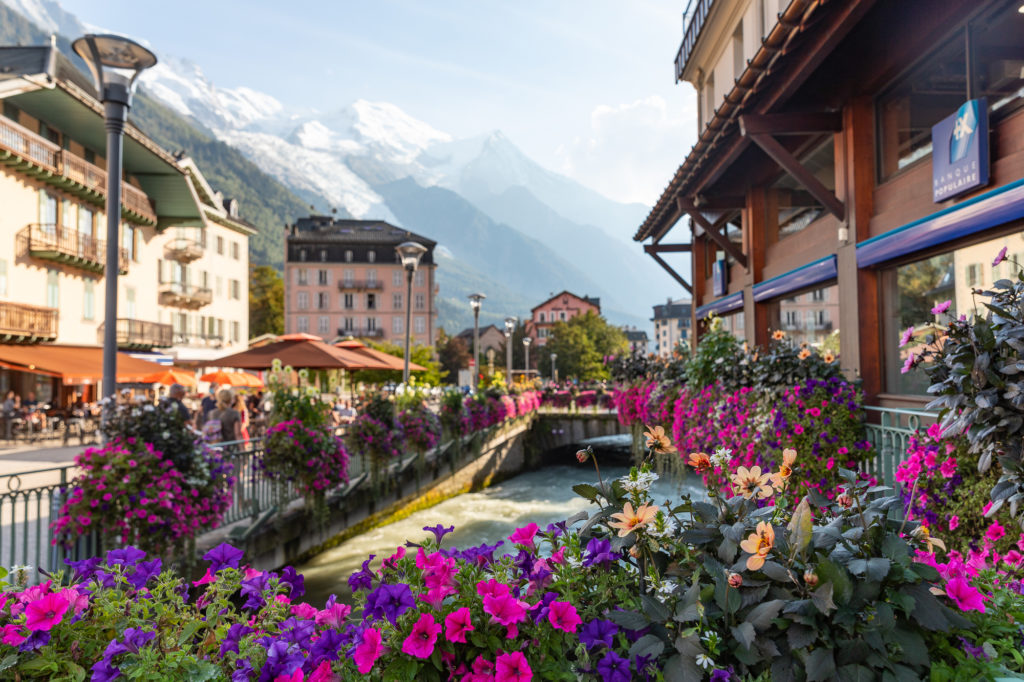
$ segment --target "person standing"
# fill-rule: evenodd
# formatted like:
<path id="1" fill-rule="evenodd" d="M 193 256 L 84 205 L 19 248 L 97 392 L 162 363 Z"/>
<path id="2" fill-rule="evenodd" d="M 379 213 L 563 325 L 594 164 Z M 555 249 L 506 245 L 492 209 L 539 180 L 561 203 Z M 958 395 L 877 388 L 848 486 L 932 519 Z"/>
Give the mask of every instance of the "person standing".
<path id="1" fill-rule="evenodd" d="M 216 407 L 208 413 L 203 428 L 203 434 L 208 442 L 240 441 L 242 438 L 240 414 L 233 407 L 235 403 L 235 394 L 230 388 L 223 388 L 216 393 Z M 219 427 L 219 440 L 217 437 Z"/>
<path id="2" fill-rule="evenodd" d="M 191 425 L 192 421 L 192 416 L 187 407 L 183 404 L 183 399 L 186 393 L 185 387 L 180 384 L 173 384 L 170 388 L 167 399 L 169 406 L 179 414 L 186 425 Z"/>
<path id="3" fill-rule="evenodd" d="M 240 393 L 236 399 L 234 409 L 240 414 L 240 440 L 244 441 L 246 447 L 250 446 L 249 423 L 249 417 L 245 399 Z"/>
<path id="4" fill-rule="evenodd" d="M 205 424 L 208 414 L 217 407 L 216 398 L 218 385 L 211 382 L 208 394 L 201 400 L 200 408 L 196 418 L 197 426 L 201 429 Z"/>

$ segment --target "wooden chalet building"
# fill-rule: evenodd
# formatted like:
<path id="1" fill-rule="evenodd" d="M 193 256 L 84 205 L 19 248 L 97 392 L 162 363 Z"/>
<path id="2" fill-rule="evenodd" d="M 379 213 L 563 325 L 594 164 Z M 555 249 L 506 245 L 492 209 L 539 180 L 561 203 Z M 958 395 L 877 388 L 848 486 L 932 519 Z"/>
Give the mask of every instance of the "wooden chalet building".
<path id="1" fill-rule="evenodd" d="M 942 321 L 930 311 L 937 301 L 952 300 L 951 313 L 969 314 L 979 305 L 970 292 L 1016 272 L 1011 263 L 992 264 L 1000 249 L 1024 263 L 1024 0 L 691 0 L 675 65 L 675 78 L 692 84 L 698 92 L 699 139 L 634 237 L 654 259 L 671 272 L 692 297 L 695 334 L 709 313 L 718 313 L 736 336 L 764 345 L 773 329 L 790 329 L 814 345 L 836 344 L 847 375 L 861 377 L 867 399 L 894 408 L 924 403 L 924 377 L 900 372 L 908 349 L 899 349 L 900 332 L 913 325 L 920 339 Z M 693 250 L 689 276 L 673 272 L 660 254 Z"/>

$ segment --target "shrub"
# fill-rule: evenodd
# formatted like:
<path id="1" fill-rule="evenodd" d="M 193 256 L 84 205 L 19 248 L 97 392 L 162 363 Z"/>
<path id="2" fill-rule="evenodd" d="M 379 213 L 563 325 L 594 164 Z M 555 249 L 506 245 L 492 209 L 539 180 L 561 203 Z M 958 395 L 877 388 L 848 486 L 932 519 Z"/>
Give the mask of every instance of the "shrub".
<path id="1" fill-rule="evenodd" d="M 280 361 L 275 359 L 266 384 L 271 393 L 271 411 L 269 417 L 270 424 L 291 421 L 298 421 L 310 428 L 326 427 L 330 422 L 330 405 L 322 400 L 315 386 L 308 383 L 309 377 L 308 369 L 301 369 L 296 372 L 289 366 L 282 367 Z M 292 377 L 298 378 L 296 385 L 292 385 Z"/>
<path id="2" fill-rule="evenodd" d="M 279 422 L 267 430 L 264 452 L 259 464 L 266 477 L 278 482 L 278 493 L 281 498 L 283 485 L 290 483 L 304 497 L 307 510 L 323 521 L 326 517 L 326 495 L 328 491 L 348 481 L 348 454 L 340 440 L 324 427 L 308 427 L 298 420 Z"/>
<path id="3" fill-rule="evenodd" d="M 119 404 L 111 399 L 105 399 L 103 404 L 104 418 L 101 429 L 108 442 L 118 438 L 125 440 L 132 439 L 138 442 L 150 444 L 172 462 L 177 470 L 183 473 L 189 472 L 196 449 L 196 442 L 199 436 L 184 420 L 183 416 L 169 402 L 156 406 L 148 404 L 142 405 L 126 403 Z"/>
<path id="4" fill-rule="evenodd" d="M 397 421 L 405 445 L 416 452 L 425 453 L 438 445 L 441 433 L 440 419 L 425 405 L 421 403 L 401 411 L 398 415 Z"/>

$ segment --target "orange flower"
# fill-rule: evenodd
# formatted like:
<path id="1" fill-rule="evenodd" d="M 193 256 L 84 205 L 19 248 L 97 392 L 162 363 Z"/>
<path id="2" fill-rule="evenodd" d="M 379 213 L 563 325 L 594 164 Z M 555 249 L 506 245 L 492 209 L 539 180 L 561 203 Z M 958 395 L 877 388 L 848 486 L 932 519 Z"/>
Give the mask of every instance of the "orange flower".
<path id="1" fill-rule="evenodd" d="M 631 502 L 626 502 L 622 511 L 611 515 L 611 518 L 618 520 L 615 522 L 609 523 L 609 527 L 618 530 L 619 537 L 625 537 L 636 529 L 645 525 L 654 519 L 658 511 L 658 507 L 644 504 L 634 511 Z"/>
<path id="2" fill-rule="evenodd" d="M 811 351 L 805 348 L 799 352 L 798 357 L 800 360 L 804 360 L 811 356 Z"/>
<path id="3" fill-rule="evenodd" d="M 773 340 L 780 341 L 784 339 L 787 333 L 783 330 L 775 330 L 772 335 Z"/>
<path id="4" fill-rule="evenodd" d="M 760 466 L 754 466 L 749 469 L 740 466 L 731 478 L 736 494 L 740 494 L 749 499 L 755 495 L 761 498 L 766 498 L 772 496 L 771 475 L 762 473 Z"/>
<path id="5" fill-rule="evenodd" d="M 748 570 L 757 571 L 764 565 L 767 555 L 773 546 L 775 537 L 773 527 L 765 522 L 759 522 L 754 533 L 740 543 L 740 548 L 751 555 L 747 560 L 746 566 Z"/>
<path id="6" fill-rule="evenodd" d="M 712 468 L 711 460 L 706 453 L 699 452 L 689 453 L 689 465 L 693 467 L 698 473 L 701 473 Z"/>
<path id="7" fill-rule="evenodd" d="M 646 439 L 646 447 L 656 452 L 664 454 L 672 454 L 678 451 L 672 444 L 663 427 L 659 426 L 653 427 L 647 426 Z"/>
<path id="8" fill-rule="evenodd" d="M 831 363 L 834 362 L 835 358 L 834 354 L 828 351 L 826 351 L 823 356 L 823 360 L 827 363 Z"/>
<path id="9" fill-rule="evenodd" d="M 780 465 L 779 472 L 771 474 L 771 481 L 773 486 L 779 490 L 784 489 L 786 484 L 791 476 L 793 471 L 792 466 L 798 453 L 793 449 L 788 448 L 783 450 L 783 461 Z"/>

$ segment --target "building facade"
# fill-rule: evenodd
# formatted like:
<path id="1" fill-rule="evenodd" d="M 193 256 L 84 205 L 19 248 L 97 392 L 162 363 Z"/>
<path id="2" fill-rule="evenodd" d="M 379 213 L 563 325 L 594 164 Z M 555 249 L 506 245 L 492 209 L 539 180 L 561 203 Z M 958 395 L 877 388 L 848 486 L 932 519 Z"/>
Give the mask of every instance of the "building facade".
<path id="1" fill-rule="evenodd" d="M 328 340 L 347 336 L 404 345 L 407 308 L 411 302 L 411 343 L 432 346 L 436 340 L 436 265 L 432 254 L 437 242 L 382 221 L 338 220 L 325 216 L 310 216 L 289 227 L 285 247 L 285 333 L 309 333 Z M 412 286 L 412 301 L 408 300 L 406 273 L 398 259 L 395 246 L 407 241 L 416 241 L 427 248 L 414 275 Z"/>
<path id="2" fill-rule="evenodd" d="M 40 350 L 40 366 L 46 346 L 57 345 L 94 349 L 102 345 L 105 323 L 106 179 L 104 115 L 89 80 L 53 47 L 0 47 L 0 272 L 0 362 L 7 344 L 35 344 Z M 212 329 L 223 329 L 217 348 L 243 347 L 248 333 L 247 284 L 249 227 L 208 185 L 192 161 L 169 154 L 129 122 L 125 130 L 123 196 L 121 213 L 117 330 L 118 347 L 127 352 L 156 352 L 170 361 L 205 351 L 212 338 L 185 333 L 200 329 L 198 319 L 217 316 Z M 61 380 L 59 368 L 48 373 L 28 371 L 13 362 L 0 372 L 0 391 L 35 392 L 41 401 L 54 403 L 76 391 L 87 397 L 95 394 L 96 378 L 86 376 L 84 387 Z M 200 270 L 221 273 L 236 283 L 220 291 L 201 287 Z M 229 239 L 235 258 L 225 262 L 200 245 Z M 174 244 L 194 243 L 187 255 L 174 253 Z"/>
<path id="3" fill-rule="evenodd" d="M 600 298 L 585 296 L 580 297 L 566 290 L 549 298 L 533 308 L 527 330 L 527 335 L 531 337 L 533 343 L 539 346 L 544 346 L 556 322 L 565 322 L 577 316 L 591 311 L 600 316 Z"/>
<path id="4" fill-rule="evenodd" d="M 665 303 L 653 306 L 654 342 L 653 353 L 662 358 L 671 358 L 674 351 L 681 345 L 686 349 L 690 348 L 692 306 L 690 301 L 685 299 L 674 300 L 670 299 Z"/>
<path id="5" fill-rule="evenodd" d="M 685 285 L 693 295 L 695 332 L 709 313 L 719 314 L 734 333 L 752 343 L 765 344 L 772 329 L 788 329 L 807 342 L 840 350 L 840 362 L 849 376 L 861 376 L 866 397 L 879 405 L 918 406 L 926 401 L 921 373 L 900 373 L 908 349 L 899 347 L 900 333 L 912 325 L 922 335 L 942 325 L 931 309 L 937 301 L 951 300 L 953 314 L 971 313 L 976 304 L 970 292 L 1010 272 L 1009 264 L 992 265 L 1003 246 L 1011 256 L 1024 248 L 1024 56 L 1024 17 L 1019 2 L 935 0 L 852 0 L 843 3 L 773 0 L 699 0 L 687 20 L 675 65 L 676 77 L 697 89 L 700 137 L 635 235 L 648 252 L 692 250 L 692 269 Z"/>
<path id="6" fill-rule="evenodd" d="M 646 331 L 637 329 L 636 327 L 624 327 L 623 330 L 628 344 L 631 351 L 647 355 L 650 347 L 649 338 Z"/>
<path id="7" fill-rule="evenodd" d="M 504 351 L 505 341 L 504 331 L 500 329 L 495 325 L 491 324 L 479 329 L 480 349 L 481 355 L 486 359 L 488 350 L 493 350 L 496 354 Z M 474 336 L 472 326 L 460 332 L 457 337 L 462 339 L 472 354 Z M 504 363 L 504 355 L 499 355 L 499 359 Z"/>

